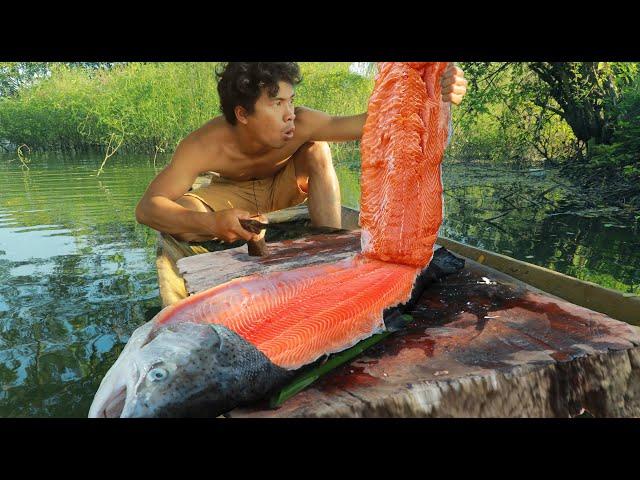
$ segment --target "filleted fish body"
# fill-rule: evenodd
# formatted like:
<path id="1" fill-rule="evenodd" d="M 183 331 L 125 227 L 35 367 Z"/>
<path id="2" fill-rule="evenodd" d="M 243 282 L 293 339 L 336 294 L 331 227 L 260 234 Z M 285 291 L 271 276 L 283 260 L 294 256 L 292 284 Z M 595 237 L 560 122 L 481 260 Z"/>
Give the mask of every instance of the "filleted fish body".
<path id="1" fill-rule="evenodd" d="M 160 313 L 155 321 L 157 329 L 176 322 L 215 323 L 227 327 L 255 346 L 275 364 L 284 368 L 295 370 L 324 355 L 341 351 L 385 328 L 382 313 L 385 308 L 407 301 L 411 293 L 419 269 L 404 265 L 390 264 L 356 255 L 355 257 L 331 264 L 317 265 L 286 271 L 240 278 L 194 295 Z"/>
<path id="2" fill-rule="evenodd" d="M 448 135 L 449 107 L 440 100 L 440 78 L 447 63 L 410 62 L 406 63 L 381 63 L 368 108 L 368 116 L 362 139 L 362 196 L 361 201 L 362 253 L 336 263 L 310 266 L 287 271 L 239 278 L 194 295 L 161 311 L 153 320 L 136 330 L 120 357 L 103 380 L 90 411 L 90 416 L 111 416 L 214 415 L 244 403 L 255 401 L 290 378 L 293 372 L 323 356 L 344 350 L 386 328 L 384 319 L 392 312 L 406 307 L 424 289 L 424 279 L 441 276 L 461 267 L 443 253 L 441 266 L 426 267 L 432 260 L 435 242 L 442 219 L 442 190 L 440 166 Z"/>

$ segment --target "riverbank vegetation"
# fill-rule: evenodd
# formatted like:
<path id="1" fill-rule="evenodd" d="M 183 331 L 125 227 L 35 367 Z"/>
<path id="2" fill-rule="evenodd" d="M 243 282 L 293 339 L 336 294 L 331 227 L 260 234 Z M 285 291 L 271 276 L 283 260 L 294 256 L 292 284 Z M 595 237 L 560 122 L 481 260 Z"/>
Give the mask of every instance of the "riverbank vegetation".
<path id="1" fill-rule="evenodd" d="M 30 84 L 22 83 L 21 88 L 6 89 L 6 94 L 0 97 L 0 137 L 13 145 L 27 144 L 32 151 L 73 151 L 96 150 L 144 153 L 171 152 L 183 137 L 213 117 L 220 114 L 214 71 L 216 63 L 155 63 L 149 62 L 108 65 L 95 68 L 72 66 L 65 64 L 50 64 L 46 75 L 42 73 Z M 301 63 L 304 80 L 297 92 L 299 104 L 341 115 L 356 114 L 366 110 L 366 103 L 373 84 L 373 80 L 348 71 L 349 63 Z M 6 74 L 17 76 L 16 68 Z M 33 75 L 33 68 L 24 74 Z"/>
<path id="2" fill-rule="evenodd" d="M 636 212 L 640 209 L 640 79 L 637 62 L 467 62 L 461 64 L 471 84 L 464 104 L 454 110 L 454 136 L 447 154 L 449 159 L 470 163 L 487 164 L 495 168 L 505 165 L 522 167 L 549 166 L 557 167 L 583 187 L 582 207 L 597 208 L 605 204 Z M 119 152 L 145 153 L 154 156 L 171 152 L 183 137 L 220 112 L 213 63 L 0 63 L 0 146 L 12 151 L 24 144 L 32 151 L 100 151 L 106 158 Z M 365 110 L 373 84 L 372 76 L 351 72 L 349 63 L 302 63 L 303 82 L 297 90 L 298 103 L 337 115 L 357 114 Z M 354 144 L 335 144 L 334 150 L 337 160 L 353 158 Z"/>
<path id="3" fill-rule="evenodd" d="M 470 80 L 469 94 L 455 117 L 458 132 L 449 152 L 452 157 L 469 161 L 485 160 L 494 165 L 509 163 L 524 166 L 535 164 L 558 167 L 565 177 L 581 184 L 581 195 L 576 200 L 576 208 L 593 209 L 612 205 L 624 212 L 637 213 L 640 208 L 640 76 L 637 62 L 524 62 L 512 63 L 468 62 L 461 65 Z"/>

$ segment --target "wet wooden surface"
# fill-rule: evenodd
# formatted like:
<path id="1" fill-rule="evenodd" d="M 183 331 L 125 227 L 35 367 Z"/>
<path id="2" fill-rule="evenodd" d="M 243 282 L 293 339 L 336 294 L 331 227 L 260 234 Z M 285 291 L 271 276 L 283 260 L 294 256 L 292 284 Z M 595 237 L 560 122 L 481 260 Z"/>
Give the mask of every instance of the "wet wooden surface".
<path id="1" fill-rule="evenodd" d="M 567 417 L 577 415 L 584 409 L 596 417 L 640 416 L 640 329 L 543 293 L 487 267 L 468 260 L 465 270 L 431 286 L 413 312 L 414 320 L 405 331 L 396 333 L 354 361 L 333 371 L 277 409 L 271 410 L 264 406 L 233 410 L 230 417 Z"/>
<path id="2" fill-rule="evenodd" d="M 465 269 L 432 285 L 425 293 L 412 313 L 414 320 L 404 331 L 396 333 L 349 364 L 338 368 L 276 409 L 270 409 L 264 404 L 228 412 L 227 417 L 373 417 L 378 416 L 465 417 L 566 417 L 579 414 L 583 409 L 595 416 L 640 416 L 640 329 L 542 292 L 500 272 L 467 259 Z M 248 257 L 245 247 L 182 259 L 178 264 L 188 284 L 194 286 L 196 291 L 216 285 L 231 277 L 286 269 L 345 258 L 360 249 L 359 231 L 336 235 L 322 235 L 270 244 L 270 257 Z"/>
<path id="3" fill-rule="evenodd" d="M 177 261 L 178 271 L 184 279 L 188 293 L 192 294 L 234 279 L 254 274 L 264 274 L 312 265 L 338 261 L 354 255 L 360 248 L 360 231 L 348 231 L 338 234 L 318 234 L 296 239 L 291 239 L 268 243 L 268 256 L 262 257 L 249 256 L 246 245 L 230 249 L 183 258 Z"/>

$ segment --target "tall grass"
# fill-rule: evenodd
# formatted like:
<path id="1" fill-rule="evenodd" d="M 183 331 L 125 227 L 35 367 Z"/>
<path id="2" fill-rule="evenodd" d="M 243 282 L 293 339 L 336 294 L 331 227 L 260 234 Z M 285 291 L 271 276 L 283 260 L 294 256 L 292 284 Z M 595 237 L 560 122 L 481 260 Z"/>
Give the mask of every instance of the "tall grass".
<path id="1" fill-rule="evenodd" d="M 214 71 L 216 63 L 130 63 L 117 66 L 110 70 L 91 70 L 54 65 L 50 76 L 23 90 L 15 97 L 0 98 L 0 138 L 16 145 L 26 144 L 33 150 L 104 150 L 109 145 L 121 144 L 120 151 L 155 153 L 160 150 L 172 151 L 181 139 L 220 112 Z M 373 87 L 373 80 L 348 72 L 349 63 L 300 63 L 303 81 L 297 90 L 297 103 L 338 115 L 356 114 L 365 111 L 369 94 Z"/>

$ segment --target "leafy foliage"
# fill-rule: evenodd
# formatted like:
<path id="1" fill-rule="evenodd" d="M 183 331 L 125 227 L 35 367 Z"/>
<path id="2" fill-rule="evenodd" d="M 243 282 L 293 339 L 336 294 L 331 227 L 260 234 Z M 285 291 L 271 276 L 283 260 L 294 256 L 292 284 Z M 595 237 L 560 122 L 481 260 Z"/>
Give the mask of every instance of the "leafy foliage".
<path id="1" fill-rule="evenodd" d="M 215 63 L 129 63 L 90 67 L 65 64 L 48 64 L 49 75 L 17 91 L 13 96 L 0 98 L 0 137 L 14 144 L 26 144 L 34 150 L 104 149 L 107 145 L 123 143 L 121 150 L 154 153 L 158 150 L 172 150 L 185 135 L 220 113 L 214 71 Z M 298 89 L 298 103 L 336 114 L 356 114 L 366 110 L 366 103 L 373 84 L 371 79 L 349 72 L 347 63 L 301 63 L 303 82 Z"/>
<path id="2" fill-rule="evenodd" d="M 469 62 L 462 65 L 470 82 L 469 93 L 457 120 L 464 134 L 468 134 L 472 152 L 476 144 L 491 152 L 493 160 L 513 161 L 514 155 L 526 155 L 530 161 L 539 158 L 556 163 L 563 161 L 586 162 L 592 153 L 604 151 L 594 147 L 602 145 L 611 145 L 614 137 L 621 141 L 623 137 L 615 132 L 624 127 L 624 116 L 628 108 L 629 97 L 638 81 L 638 64 L 629 62 L 529 62 L 513 63 Z M 627 116 L 627 122 L 634 122 Z"/>
<path id="3" fill-rule="evenodd" d="M 620 171 L 625 179 L 634 183 L 640 182 L 640 80 L 637 81 L 618 106 L 619 116 L 616 129 L 612 137 L 612 144 L 593 146 L 593 153 L 589 165 L 592 169 L 605 167 L 613 165 L 616 169 Z"/>
<path id="4" fill-rule="evenodd" d="M 20 88 L 27 86 L 37 79 L 46 76 L 47 72 L 47 64 L 40 62 L 0 62 L 0 97 L 5 97 L 15 95 Z"/>
<path id="5" fill-rule="evenodd" d="M 454 159 L 523 165 L 541 162 L 560 165 L 580 176 L 596 171 L 614 173 L 600 178 L 638 179 L 638 64 L 628 62 L 467 62 L 460 64 L 471 84 L 461 108 L 454 108 L 454 137 L 446 155 Z M 219 113 L 213 63 L 15 63 L 0 63 L 0 146 L 8 141 L 16 147 L 25 144 L 33 150 L 104 150 L 110 145 L 121 145 L 119 152 L 133 151 L 153 154 L 171 151 L 183 137 Z M 349 63 L 301 63 L 303 82 L 298 88 L 298 104 L 340 115 L 356 114 L 365 111 L 373 84 L 372 71 L 362 76 L 350 71 Z M 357 147 L 357 143 L 333 145 L 336 158 L 349 158 Z"/>
<path id="6" fill-rule="evenodd" d="M 496 163 L 526 164 L 542 160 L 556 162 L 575 153 L 575 138 L 567 124 L 556 113 L 541 105 L 538 98 L 541 87 L 539 78 L 521 63 L 468 62 L 461 65 L 469 81 L 468 93 L 460 109 L 454 110 L 454 126 L 456 134 L 448 155 L 463 160 L 489 160 Z"/>

